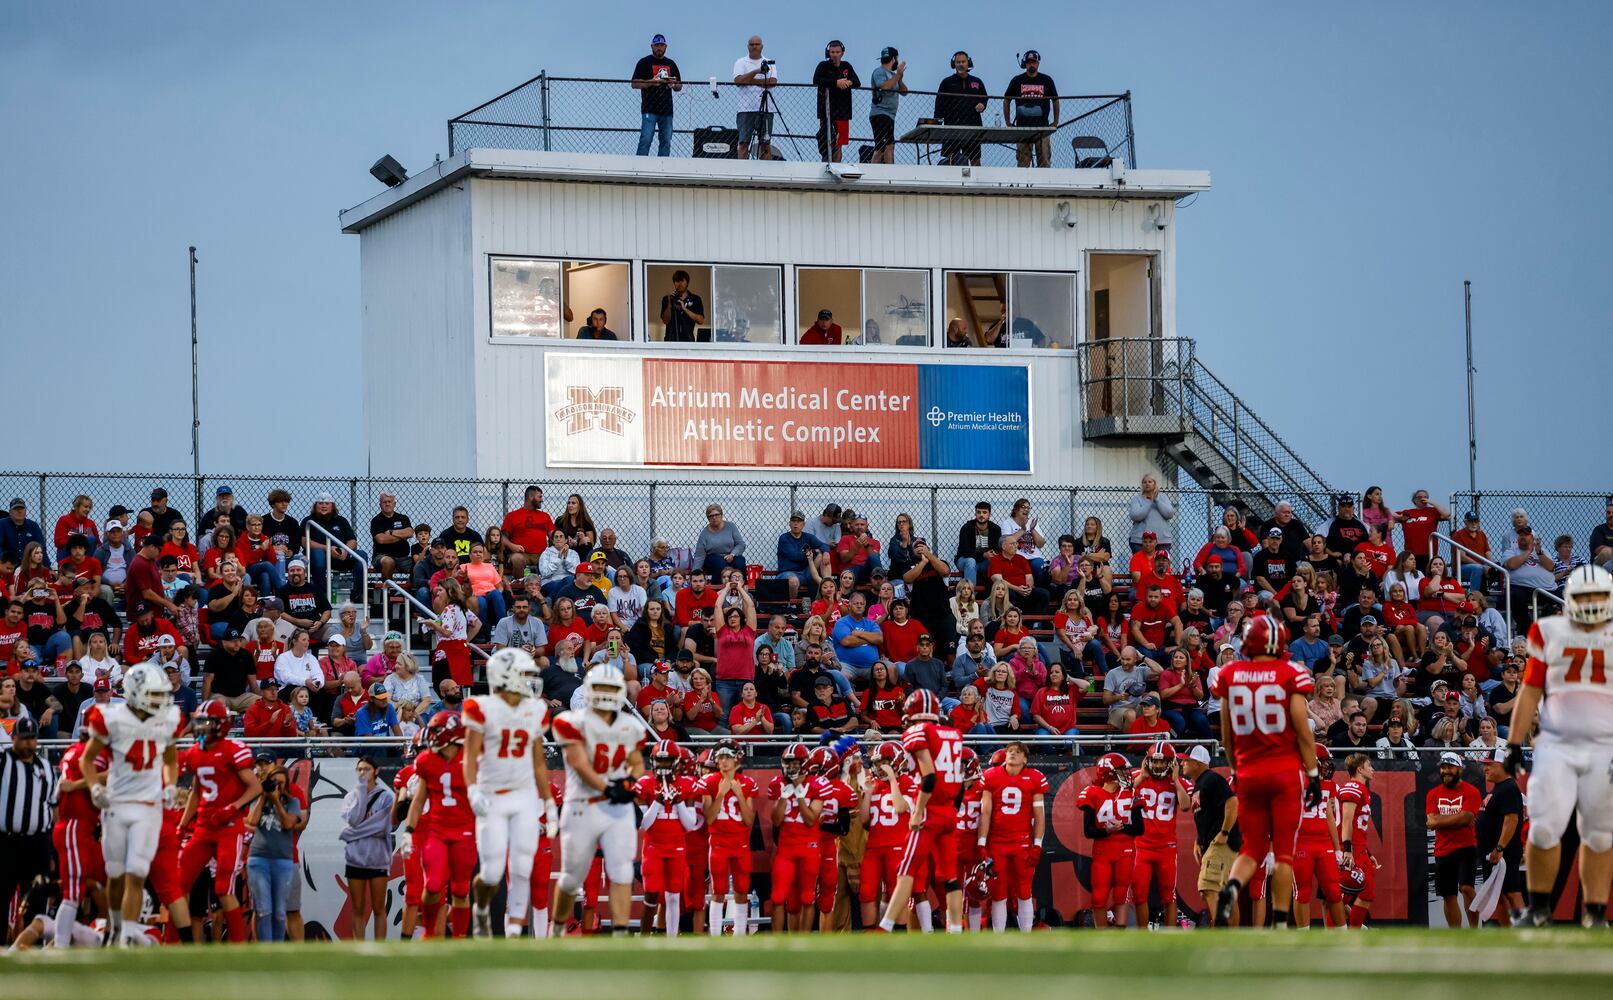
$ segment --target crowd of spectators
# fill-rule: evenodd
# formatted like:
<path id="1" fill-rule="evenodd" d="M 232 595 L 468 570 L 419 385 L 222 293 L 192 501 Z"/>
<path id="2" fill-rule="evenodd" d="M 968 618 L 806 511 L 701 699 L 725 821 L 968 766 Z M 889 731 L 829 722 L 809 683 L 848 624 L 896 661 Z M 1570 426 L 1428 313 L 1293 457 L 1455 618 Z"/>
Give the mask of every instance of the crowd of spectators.
<path id="1" fill-rule="evenodd" d="M 241 716 L 247 736 L 411 735 L 437 708 L 454 705 L 479 682 L 478 659 L 489 649 L 518 645 L 538 658 L 552 709 L 569 708 L 589 664 L 613 662 L 629 677 L 635 702 L 659 733 L 761 735 L 894 730 L 901 697 L 918 686 L 933 691 L 961 728 L 978 735 L 1156 734 L 1210 739 L 1220 710 L 1210 693 L 1217 665 L 1237 656 L 1241 620 L 1263 610 L 1289 623 L 1293 655 L 1317 676 L 1312 722 L 1329 745 L 1397 754 L 1417 746 L 1490 746 L 1507 735 L 1534 588 L 1551 592 L 1579 557 L 1570 538 L 1543 545 L 1519 510 L 1496 548 L 1470 514 L 1453 536 L 1465 547 L 1510 568 L 1512 622 L 1491 605 L 1509 596 L 1483 565 L 1430 553 L 1429 537 L 1452 517 L 1420 489 L 1402 511 L 1389 510 L 1379 489 L 1337 497 L 1336 516 L 1312 529 L 1284 502 L 1261 522 L 1230 506 L 1207 544 L 1191 554 L 1175 546 L 1175 509 L 1154 476 L 1145 476 L 1122 525 L 1086 517 L 1079 535 L 1046 536 L 1031 500 L 1018 499 L 1002 519 L 985 500 L 959 525 L 955 544 L 934 548 L 901 513 L 883 542 L 866 516 L 834 502 L 812 517 L 795 511 L 784 525 L 738 525 L 714 502 L 681 547 L 659 539 L 643 555 L 622 550 L 612 526 L 596 524 L 584 496 L 569 494 L 552 517 L 537 485 L 498 524 L 478 532 L 462 505 L 441 530 L 415 523 L 384 493 L 364 538 L 322 492 L 299 521 L 287 490 L 271 491 L 264 513 L 245 512 L 222 485 L 194 537 L 161 488 L 139 512 L 118 505 L 97 521 L 91 497 L 79 496 L 48 538 L 18 498 L 1 526 L 0 721 L 31 716 L 46 736 L 68 735 L 87 703 L 115 697 L 126 665 L 156 659 L 173 680 L 182 704 L 217 695 Z M 431 611 L 408 630 L 396 614 L 327 600 L 328 576 L 347 580 L 361 560 L 401 582 Z M 1613 503 L 1585 554 L 1613 559 Z"/>

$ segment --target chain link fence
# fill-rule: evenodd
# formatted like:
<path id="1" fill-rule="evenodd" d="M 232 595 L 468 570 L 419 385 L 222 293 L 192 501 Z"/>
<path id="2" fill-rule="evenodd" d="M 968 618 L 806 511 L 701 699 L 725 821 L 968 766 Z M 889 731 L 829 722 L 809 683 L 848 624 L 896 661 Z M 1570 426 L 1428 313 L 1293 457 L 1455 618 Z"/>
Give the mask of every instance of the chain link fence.
<path id="1" fill-rule="evenodd" d="M 636 153 L 639 144 L 642 92 L 632 89 L 630 80 L 558 77 L 541 74 L 448 122 L 449 155 L 475 147 L 625 155 Z M 1136 168 L 1130 92 L 1118 95 L 1069 96 L 1057 98 L 1059 126 L 1051 138 L 1054 167 L 1093 166 L 1108 156 Z M 724 78 L 686 79 L 681 90 L 671 92 L 674 123 L 670 152 L 675 158 L 696 156 L 695 133 L 706 128 L 735 129 L 739 104 L 738 87 Z M 774 151 L 788 160 L 821 160 L 817 145 L 819 94 L 813 84 L 781 83 L 770 90 Z M 936 114 L 936 92 L 912 90 L 902 97 L 894 120 L 898 138 Z M 857 159 L 859 147 L 873 145 L 869 114 L 873 93 L 865 87 L 853 91 L 847 160 Z M 981 153 L 982 166 L 1013 166 L 1017 163 L 1012 145 L 987 145 Z M 934 152 L 934 148 L 898 142 L 897 159 L 912 163 Z M 1002 97 L 987 97 L 984 124 L 1002 124 Z"/>
<path id="2" fill-rule="evenodd" d="M 1522 510 L 1534 532 L 1550 547 L 1558 537 L 1566 536 L 1572 541 L 1574 557 L 1590 561 L 1596 554 L 1590 550 L 1590 535 L 1597 525 L 1608 525 L 1608 507 L 1613 504 L 1613 495 L 1602 492 L 1504 491 L 1481 491 L 1477 493 L 1458 492 L 1451 494 L 1450 507 L 1455 527 L 1460 527 L 1463 515 L 1468 511 L 1475 511 L 1497 557 L 1508 545 L 1513 535 L 1514 511 Z"/>
<path id="3" fill-rule="evenodd" d="M 991 502 L 995 521 L 1006 526 L 1015 500 L 1027 498 L 1051 559 L 1060 534 L 1080 535 L 1087 517 L 1096 517 L 1115 548 L 1114 568 L 1123 573 L 1129 560 L 1129 503 L 1137 492 L 1130 488 L 1011 486 L 903 486 L 854 482 L 725 482 L 715 479 L 701 483 L 616 480 L 532 480 L 545 488 L 545 509 L 558 516 L 570 494 L 578 495 L 597 530 L 613 529 L 619 548 L 635 556 L 647 554 L 654 539 L 665 539 L 673 548 L 692 547 L 705 522 L 705 506 L 716 501 L 746 538 L 750 561 L 769 567 L 775 562 L 775 540 L 787 527 L 792 510 L 805 512 L 810 527 L 830 503 L 869 517 L 871 531 L 883 542 L 892 535 L 898 514 L 910 515 L 916 533 L 932 540 L 937 552 L 951 562 L 961 527 L 972 518 L 976 502 Z M 194 535 L 200 516 L 215 505 L 218 488 L 230 487 L 237 505 L 252 513 L 266 512 L 268 492 L 281 487 L 292 494 L 291 514 L 304 518 L 319 495 L 328 493 L 355 528 L 361 548 L 370 549 L 369 524 L 382 494 L 394 495 L 399 511 L 438 534 L 450 525 L 455 507 L 466 507 L 472 528 L 484 534 L 522 501 L 527 480 L 416 479 L 207 474 L 198 479 L 190 475 L 0 472 L 0 493 L 23 499 L 48 536 L 79 495 L 91 497 L 94 517 L 103 521 L 113 504 L 139 510 L 148 506 L 153 489 L 167 489 L 170 505 L 185 515 Z M 1185 565 L 1208 540 L 1228 504 L 1246 510 L 1266 498 L 1251 492 L 1166 489 L 1174 504 L 1175 564 Z M 1324 495 L 1290 496 L 1299 509 L 1330 502 Z"/>

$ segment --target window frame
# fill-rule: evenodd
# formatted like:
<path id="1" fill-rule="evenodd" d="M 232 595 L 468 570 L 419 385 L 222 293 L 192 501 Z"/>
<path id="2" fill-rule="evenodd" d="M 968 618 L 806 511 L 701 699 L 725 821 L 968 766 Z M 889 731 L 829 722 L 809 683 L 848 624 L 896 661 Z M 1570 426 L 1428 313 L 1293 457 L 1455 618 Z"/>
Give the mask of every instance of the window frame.
<path id="1" fill-rule="evenodd" d="M 935 316 L 932 284 L 935 268 L 889 266 L 872 265 L 868 266 L 812 263 L 792 265 L 795 321 L 800 324 L 801 271 L 853 271 L 857 273 L 859 284 L 858 297 L 862 323 L 868 319 L 867 285 L 866 276 L 869 272 L 902 273 L 921 277 L 924 289 L 926 315 L 925 324 L 925 343 L 917 345 L 876 344 L 844 345 L 805 345 L 800 343 L 800 338 L 805 331 L 804 327 L 796 331 L 789 345 L 814 351 L 843 350 L 849 346 L 859 351 L 868 350 L 879 352 L 908 352 L 918 350 L 928 350 L 936 346 L 934 334 Z"/>
<path id="2" fill-rule="evenodd" d="M 486 272 L 488 303 L 488 342 L 499 344 L 546 344 L 576 346 L 586 349 L 594 349 L 614 343 L 632 343 L 638 340 L 633 326 L 635 293 L 633 282 L 633 263 L 631 259 L 559 257 L 525 254 L 486 252 Z M 559 297 L 561 321 L 561 335 L 557 337 L 502 335 L 496 331 L 494 315 L 496 307 L 495 296 L 496 264 L 501 261 L 521 261 L 559 265 L 561 278 Z M 618 265 L 626 268 L 625 290 L 629 323 L 628 330 L 614 329 L 619 339 L 615 341 L 600 341 L 580 340 L 567 334 L 570 324 L 563 318 L 566 307 L 565 270 L 568 264 Z M 586 325 L 586 315 L 579 323 L 575 318 L 577 312 L 573 309 L 574 321 L 579 326 Z"/>
<path id="3" fill-rule="evenodd" d="M 786 298 L 789 287 L 785 279 L 787 265 L 780 263 L 733 261 L 693 261 L 644 258 L 637 261 L 639 277 L 644 287 L 643 344 L 654 348 L 686 349 L 691 347 L 701 349 L 718 346 L 742 350 L 776 350 L 796 346 L 785 337 L 789 303 Z M 772 269 L 777 275 L 778 322 L 781 339 L 776 342 L 722 341 L 717 339 L 715 321 L 717 305 L 716 268 Z M 697 342 L 690 344 L 653 340 L 652 335 L 651 305 L 659 303 L 661 293 L 651 291 L 648 270 L 653 267 L 692 270 L 696 268 L 710 268 L 710 301 L 706 302 L 708 326 L 712 329 L 713 340 L 707 343 Z"/>
<path id="4" fill-rule="evenodd" d="M 1071 332 L 1072 337 L 1081 335 L 1083 331 L 1085 287 L 1082 282 L 1085 271 L 1064 269 L 941 267 L 936 269 L 939 273 L 944 307 L 952 276 L 956 274 L 1002 274 L 1007 280 L 1007 297 L 1004 303 L 1004 318 L 1011 320 L 1013 315 L 1014 276 L 1021 275 L 1063 277 L 1071 282 L 1071 315 L 1074 326 Z M 978 351 L 996 351 L 1006 355 L 1030 357 L 1044 357 L 1049 354 L 1073 350 L 1079 340 L 1073 340 L 1067 345 L 1059 348 L 1039 347 L 976 347 L 970 349 Z M 949 320 L 944 308 L 934 319 L 935 340 L 932 346 L 945 351 L 946 324 Z"/>

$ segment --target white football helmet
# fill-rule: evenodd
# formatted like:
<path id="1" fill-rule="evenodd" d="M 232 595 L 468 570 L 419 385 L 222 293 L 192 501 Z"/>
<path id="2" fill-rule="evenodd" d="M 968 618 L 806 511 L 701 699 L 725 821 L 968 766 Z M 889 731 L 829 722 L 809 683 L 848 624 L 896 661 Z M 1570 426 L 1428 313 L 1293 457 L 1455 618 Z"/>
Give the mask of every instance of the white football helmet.
<path id="1" fill-rule="evenodd" d="M 541 693 L 541 679 L 537 665 L 531 656 L 522 649 L 507 647 L 493 653 L 487 661 L 486 672 L 490 689 L 494 693 L 509 692 L 522 697 L 535 696 Z"/>
<path id="2" fill-rule="evenodd" d="M 1613 619 L 1613 574 L 1598 566 L 1584 565 L 1573 570 L 1565 584 L 1564 593 L 1565 614 L 1570 620 L 1583 625 L 1599 625 Z"/>
<path id="3" fill-rule="evenodd" d="M 153 662 L 148 661 L 136 664 L 126 671 L 123 678 L 123 685 L 126 701 L 132 709 L 151 715 L 161 713 L 173 703 L 173 692 L 163 669 Z"/>
<path id="4" fill-rule="evenodd" d="M 621 670 L 610 663 L 602 663 L 593 667 L 586 676 L 584 683 L 587 701 L 590 707 L 600 711 L 618 712 L 622 710 L 626 701 L 626 683 Z"/>

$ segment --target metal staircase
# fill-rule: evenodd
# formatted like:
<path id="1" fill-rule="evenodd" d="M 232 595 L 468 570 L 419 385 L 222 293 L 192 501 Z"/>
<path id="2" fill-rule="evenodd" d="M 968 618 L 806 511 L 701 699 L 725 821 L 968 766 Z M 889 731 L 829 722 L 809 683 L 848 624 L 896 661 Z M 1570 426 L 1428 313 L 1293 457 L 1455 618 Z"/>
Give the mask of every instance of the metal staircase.
<path id="1" fill-rule="evenodd" d="M 1193 340 L 1182 338 L 1107 339 L 1079 345 L 1080 376 L 1083 390 L 1082 433 L 1085 440 L 1099 442 L 1157 443 L 1162 466 L 1174 467 L 1211 493 L 1217 503 L 1238 505 L 1261 519 L 1269 518 L 1280 500 L 1290 500 L 1300 518 L 1316 525 L 1331 517 L 1333 488 L 1224 383 L 1197 360 Z"/>

